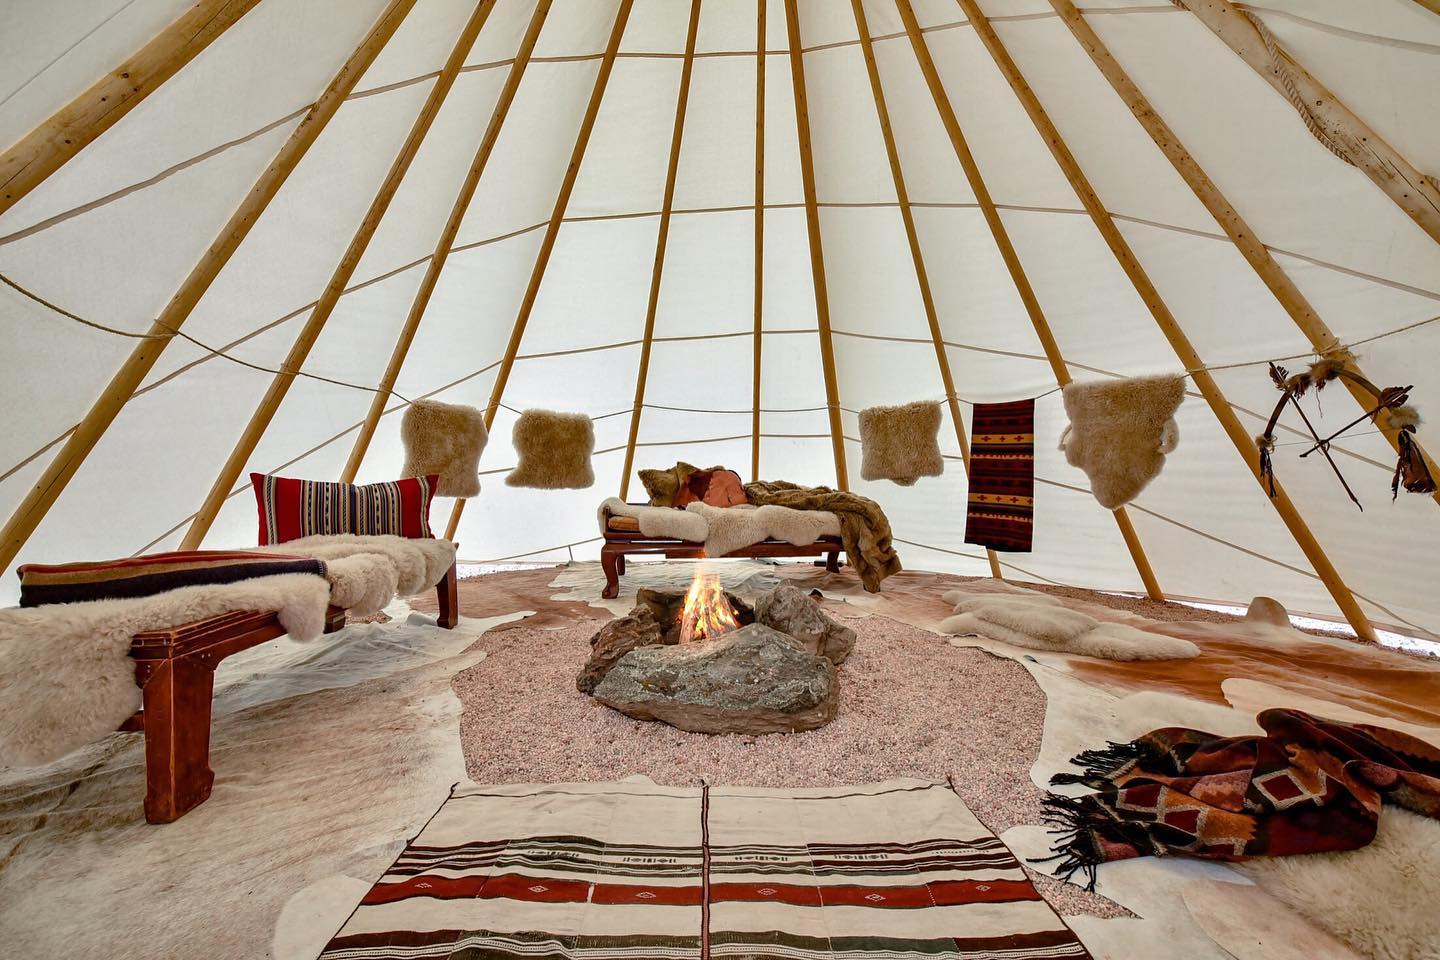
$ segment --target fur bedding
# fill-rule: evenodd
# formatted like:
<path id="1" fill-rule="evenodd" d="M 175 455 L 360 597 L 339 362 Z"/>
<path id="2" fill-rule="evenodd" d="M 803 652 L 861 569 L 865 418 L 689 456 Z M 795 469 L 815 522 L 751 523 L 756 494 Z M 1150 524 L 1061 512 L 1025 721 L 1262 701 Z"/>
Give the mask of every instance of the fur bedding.
<path id="1" fill-rule="evenodd" d="M 1104 622 L 1067 607 L 1057 597 L 1031 592 L 1012 594 L 975 593 L 957 589 L 943 594 L 943 600 L 955 604 L 955 615 L 939 623 L 940 632 L 952 635 L 980 635 L 1017 646 L 1115 660 L 1152 660 L 1185 659 L 1197 656 L 1200 650 L 1190 641 L 1146 632 L 1124 624 Z"/>
<path id="2" fill-rule="evenodd" d="M 775 505 L 757 507 L 742 505 L 721 508 L 700 502 L 691 502 L 684 510 L 668 507 L 640 506 L 625 503 L 617 498 L 608 498 L 600 507 L 598 519 L 602 531 L 607 530 L 607 516 L 631 516 L 638 520 L 641 533 L 646 536 L 678 539 L 694 543 L 703 543 L 707 555 L 717 557 L 771 538 L 797 545 L 813 543 L 819 536 L 840 536 L 840 523 L 835 514 L 824 511 L 799 510 Z"/>
<path id="3" fill-rule="evenodd" d="M 323 633 L 326 608 L 332 603 L 361 616 L 379 612 L 394 596 L 412 596 L 438 584 L 455 561 L 455 544 L 444 540 L 419 540 L 390 536 L 310 536 L 260 550 L 325 560 L 326 579 L 306 574 L 282 574 L 225 584 L 188 587 L 140 598 L 0 609 L 0 767 L 46 763 L 116 730 L 142 703 L 128 649 L 134 633 L 162 629 L 236 610 L 275 610 L 292 639 L 310 641 Z"/>

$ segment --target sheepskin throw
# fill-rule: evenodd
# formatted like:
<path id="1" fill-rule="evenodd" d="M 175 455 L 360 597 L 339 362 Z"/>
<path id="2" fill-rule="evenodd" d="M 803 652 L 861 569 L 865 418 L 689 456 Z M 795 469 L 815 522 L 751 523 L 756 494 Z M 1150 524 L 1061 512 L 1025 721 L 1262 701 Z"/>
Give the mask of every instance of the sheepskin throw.
<path id="1" fill-rule="evenodd" d="M 938 476 L 944 473 L 944 464 L 937 440 L 941 419 L 940 406 L 933 402 L 921 401 L 901 406 L 879 406 L 866 409 L 859 414 L 859 426 L 862 449 L 861 476 L 867 481 L 890 480 L 901 486 L 911 486 L 921 477 Z"/>
<path id="2" fill-rule="evenodd" d="M 275 544 L 313 535 L 394 535 L 412 538 L 433 537 L 428 516 L 436 485 L 436 476 L 413 477 L 392 482 L 358 485 L 299 479 L 252 473 L 251 478 L 259 514 L 258 544 L 263 545 Z"/>
<path id="3" fill-rule="evenodd" d="M 1166 454 L 1174 450 L 1178 442 L 1178 428 L 1173 417 L 1184 397 L 1185 381 L 1179 374 L 1152 377 L 1069 384 L 1063 388 L 1064 405 L 1070 421 L 1059 442 L 1068 463 L 1083 470 L 1089 478 L 1094 496 L 1102 506 L 1113 510 L 1134 499 L 1162 469 Z"/>
<path id="4" fill-rule="evenodd" d="M 505 478 L 506 485 L 546 489 L 585 488 L 594 484 L 594 476 L 590 460 L 594 445 L 593 423 L 587 415 L 531 409 L 524 411 L 515 423 L 511 437 L 519 458 L 516 468 Z"/>
<path id="5" fill-rule="evenodd" d="M 984 545 L 996 551 L 1028 552 L 1032 549 L 1034 494 L 1034 399 L 1002 403 L 976 403 L 973 410 L 968 502 L 964 542 Z"/>
<path id="6" fill-rule="evenodd" d="M 1057 598 L 1034 591 L 1000 594 L 955 589 L 944 594 L 942 599 L 954 605 L 955 615 L 941 622 L 938 628 L 941 633 L 953 635 L 979 635 L 1016 646 L 1121 661 L 1187 659 L 1198 655 L 1200 649 L 1189 641 L 1141 630 L 1125 624 L 1099 621 L 1085 613 L 1068 608 Z"/>
<path id="7" fill-rule="evenodd" d="M 0 767 L 46 763 L 112 732 L 141 706 L 141 691 L 135 682 L 135 666 L 128 653 L 134 633 L 167 628 L 235 610 L 277 610 L 281 624 L 296 640 L 312 640 L 322 635 L 330 590 L 324 578 L 308 574 L 283 574 L 218 585 L 191 586 L 148 597 L 0 610 L 0 662 L 9 681 L 0 684 Z"/>
<path id="8" fill-rule="evenodd" d="M 473 406 L 448 404 L 432 400 L 415 400 L 407 407 L 402 419 L 401 436 L 407 453 L 403 475 L 417 477 L 438 475 L 435 495 L 458 498 L 473 497 L 479 493 L 478 464 L 488 439 L 482 412 Z"/>

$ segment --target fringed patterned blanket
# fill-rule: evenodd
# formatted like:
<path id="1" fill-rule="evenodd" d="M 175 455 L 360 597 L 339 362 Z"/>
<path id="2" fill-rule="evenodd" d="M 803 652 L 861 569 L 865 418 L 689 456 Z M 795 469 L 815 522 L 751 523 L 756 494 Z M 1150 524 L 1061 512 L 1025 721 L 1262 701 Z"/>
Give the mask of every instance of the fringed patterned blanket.
<path id="1" fill-rule="evenodd" d="M 979 823 L 945 783 L 901 780 L 867 786 L 784 790 L 737 788 L 666 788 L 646 782 L 459 787 L 362 902 L 321 956 L 323 960 L 459 958 L 573 960 L 706 960 L 725 957 L 749 960 L 895 960 L 1044 960 L 1090 956 L 1037 892 L 1003 844 Z"/>
<path id="2" fill-rule="evenodd" d="M 1051 784 L 1085 784 L 1098 792 L 1079 797 L 1053 795 L 1046 800 L 1050 822 L 1066 829 L 1055 851 L 1065 878 L 1083 870 L 1094 888 L 1096 864 L 1142 856 L 1177 854 L 1220 860 L 1351 850 L 1367 845 L 1374 838 L 1382 799 L 1440 820 L 1440 749 L 1406 734 L 1376 726 L 1341 723 L 1289 709 L 1270 709 L 1257 715 L 1265 736 L 1224 737 L 1185 728 L 1160 728 L 1133 742 L 1082 753 L 1072 761 L 1086 773 L 1055 775 Z"/>
<path id="3" fill-rule="evenodd" d="M 1002 403 L 976 403 L 973 410 L 967 518 L 964 541 L 985 546 L 998 551 L 1029 552 L 1032 547 L 1034 492 L 1034 399 Z"/>

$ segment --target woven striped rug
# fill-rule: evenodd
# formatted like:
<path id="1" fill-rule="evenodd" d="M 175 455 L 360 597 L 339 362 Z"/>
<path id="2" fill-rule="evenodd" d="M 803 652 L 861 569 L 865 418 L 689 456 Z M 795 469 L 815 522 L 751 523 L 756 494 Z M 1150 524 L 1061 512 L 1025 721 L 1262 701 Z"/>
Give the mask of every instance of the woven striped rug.
<path id="1" fill-rule="evenodd" d="M 979 823 L 945 783 L 899 779 L 867 786 L 780 790 L 752 788 L 666 788 L 646 782 L 458 787 L 360 904 L 322 954 L 323 960 L 482 960 L 708 960 L 713 957 L 764 960 L 906 960 L 1045 960 L 1090 956 L 1034 888 L 1008 849 Z"/>

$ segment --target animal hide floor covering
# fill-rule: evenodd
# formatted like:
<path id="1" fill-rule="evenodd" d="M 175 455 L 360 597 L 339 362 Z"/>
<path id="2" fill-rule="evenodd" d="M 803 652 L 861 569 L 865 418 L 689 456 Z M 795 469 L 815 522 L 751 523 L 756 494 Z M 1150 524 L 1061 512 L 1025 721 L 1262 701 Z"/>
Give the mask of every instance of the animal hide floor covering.
<path id="1" fill-rule="evenodd" d="M 982 545 L 997 551 L 1029 552 L 1032 548 L 1034 497 L 1034 399 L 1002 403 L 976 403 L 973 410 L 968 501 L 964 542 Z"/>
<path id="2" fill-rule="evenodd" d="M 1071 423 L 1061 435 L 1060 446 L 1069 464 L 1083 470 L 1089 478 L 1093 495 L 1102 506 L 1112 510 L 1132 501 L 1161 471 L 1167 455 L 1178 445 L 1178 428 L 1173 417 L 1184 398 L 1185 378 L 1179 374 L 1162 376 L 1068 384 L 1063 389 L 1064 406 Z"/>
<path id="3" fill-rule="evenodd" d="M 936 439 L 941 421 L 941 405 L 930 401 L 921 401 L 901 406 L 878 406 L 865 409 L 859 415 L 859 426 L 862 449 L 861 477 L 866 481 L 890 480 L 901 486 L 912 486 L 922 477 L 941 476 L 944 471 L 944 462 Z"/>
<path id="4" fill-rule="evenodd" d="M 1082 612 L 1068 608 L 1056 598 L 1038 592 L 1009 595 L 969 592 L 959 589 L 945 592 L 943 599 L 955 605 L 955 615 L 939 623 L 940 632 L 953 635 L 977 634 L 1017 646 L 1115 660 L 1152 660 L 1185 659 L 1197 656 L 1200 649 L 1189 641 L 1144 631 L 1119 623 L 1101 622 Z"/>
<path id="5" fill-rule="evenodd" d="M 401 436 L 406 452 L 406 462 L 401 477 L 439 476 L 436 495 L 450 497 L 474 497 L 480 492 L 478 463 L 489 438 L 481 411 L 471 406 L 450 404 L 423 399 L 412 401 L 407 407 L 401 421 Z"/>

